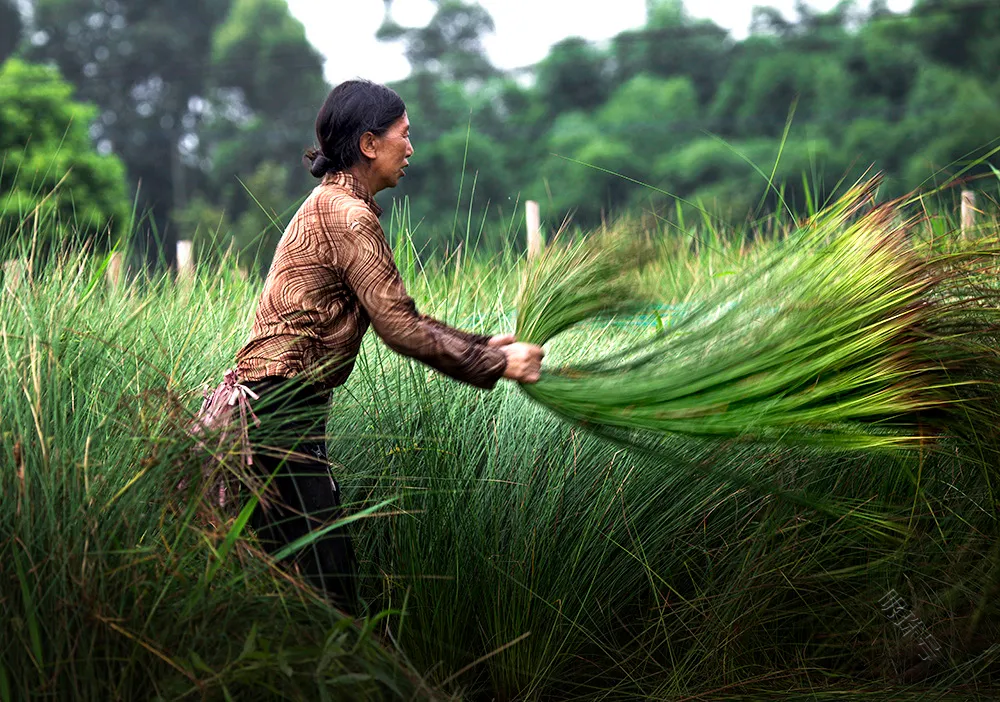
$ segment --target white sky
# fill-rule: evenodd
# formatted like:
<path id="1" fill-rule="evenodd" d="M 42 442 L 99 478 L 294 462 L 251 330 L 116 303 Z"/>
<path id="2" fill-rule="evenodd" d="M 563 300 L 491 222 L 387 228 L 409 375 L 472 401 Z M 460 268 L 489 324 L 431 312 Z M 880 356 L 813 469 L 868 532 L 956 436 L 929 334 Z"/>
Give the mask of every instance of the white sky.
<path id="1" fill-rule="evenodd" d="M 493 17 L 497 30 L 483 42 L 494 65 L 506 69 L 531 65 L 545 57 L 551 45 L 569 36 L 579 36 L 596 41 L 608 39 L 624 30 L 643 26 L 645 19 L 645 0 L 479 0 Z M 349 78 L 362 77 L 381 82 L 403 79 L 410 71 L 399 45 L 378 42 L 374 36 L 383 19 L 384 7 L 382 0 L 287 0 L 292 13 L 304 24 L 308 39 L 327 57 L 336 55 L 342 58 L 326 62 L 326 76 L 332 85 Z M 689 15 L 711 19 L 738 38 L 746 35 L 753 5 L 770 5 L 793 17 L 795 0 L 686 0 Z M 425 26 L 433 15 L 434 7 L 430 0 L 394 0 L 392 13 L 395 20 L 405 26 Z M 836 4 L 836 0 L 807 0 L 808 5 L 826 11 Z M 902 11 L 912 6 L 912 0 L 890 0 L 889 5 L 893 11 Z"/>

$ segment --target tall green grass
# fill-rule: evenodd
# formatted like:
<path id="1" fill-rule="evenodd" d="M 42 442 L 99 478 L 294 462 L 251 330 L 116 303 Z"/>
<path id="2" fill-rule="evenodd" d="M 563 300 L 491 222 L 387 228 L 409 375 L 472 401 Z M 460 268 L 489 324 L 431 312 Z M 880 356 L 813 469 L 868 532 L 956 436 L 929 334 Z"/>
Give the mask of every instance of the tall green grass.
<path id="1" fill-rule="evenodd" d="M 345 619 L 261 557 L 245 528 L 232 540 L 234 518 L 202 512 L 194 492 L 178 496 L 172 489 L 181 474 L 197 475 L 196 452 L 181 430 L 198 405 L 203 382 L 216 383 L 247 335 L 261 281 L 224 264 L 183 288 L 164 276 L 107 288 L 100 257 L 82 256 L 47 262 L 31 282 L 0 301 L 2 450 L 0 481 L 0 700 L 42 695 L 73 699 L 214 698 L 358 699 L 432 697 L 479 699 L 730 699 L 777 695 L 989 698 L 997 682 L 1000 564 L 991 470 L 980 458 L 995 439 L 944 438 L 945 450 L 891 454 L 673 437 L 647 452 L 602 439 L 556 417 L 507 383 L 488 394 L 459 385 L 387 350 L 369 334 L 352 380 L 335 393 L 328 430 L 332 457 L 354 514 L 391 502 L 353 524 L 368 618 L 357 624 Z M 424 260 L 409 242 L 406 212 L 398 211 L 389 230 L 401 269 L 420 310 L 476 331 L 513 331 L 524 264 L 511 254 Z M 667 303 L 696 301 L 690 290 L 715 290 L 782 244 L 763 236 L 696 250 L 676 226 L 653 222 L 650 237 L 682 254 L 643 273 Z M 656 333 L 655 318 L 647 325 L 590 324 L 583 344 L 551 342 L 550 363 L 613 349 L 630 336 Z M 942 645 L 934 660 L 887 619 L 878 602 L 894 588 Z"/>
<path id="2" fill-rule="evenodd" d="M 358 532 L 370 600 L 380 606 L 403 606 L 407 614 L 389 627 L 391 635 L 432 678 L 473 698 L 720 698 L 767 694 L 876 693 L 882 689 L 891 699 L 951 690 L 960 698 L 993 688 L 996 670 L 996 516 L 993 500 L 995 470 L 982 459 L 996 452 L 995 432 L 943 438 L 934 453 L 920 448 L 903 455 L 672 437 L 645 451 L 621 446 L 560 422 L 508 386 L 487 395 L 464 389 L 372 345 L 366 348 L 361 371 L 338 397 L 331 423 L 332 445 L 359 506 L 395 497 L 399 512 Z M 916 637 L 903 636 L 882 613 L 879 602 L 891 589 L 902 593 L 943 650 L 926 662 Z M 623 336 L 655 332 L 624 329 L 608 320 L 551 349 L 549 359 L 585 357 L 617 348 Z M 426 308 L 455 322 L 463 318 L 453 301 L 464 292 L 462 282 L 445 269 L 414 286 Z M 767 259 L 793 247 L 785 240 L 755 244 L 745 260 Z M 483 329 L 509 332 L 513 319 L 501 314 L 483 320 Z M 519 272 L 499 292 L 511 296 L 521 282 Z M 717 280 L 691 281 L 712 290 Z M 466 270 L 470 279 L 493 269 Z"/>
<path id="3" fill-rule="evenodd" d="M 379 641 L 371 620 L 356 623 L 331 609 L 308 590 L 268 564 L 232 520 L 207 522 L 194 492 L 176 494 L 177 475 L 190 475 L 194 452 L 182 429 L 191 416 L 201 381 L 216 377 L 245 333 L 259 281 L 246 282 L 231 265 L 185 289 L 167 275 L 110 288 L 103 275 L 107 257 L 75 254 L 28 266 L 33 279 L 15 282 L 8 275 L 0 307 L 0 598 L 0 700 L 42 699 L 107 700 L 162 699 L 365 699 L 436 696 L 399 653 Z M 7 253 L 28 258 L 32 248 Z"/>
<path id="4" fill-rule="evenodd" d="M 656 436 L 674 432 L 705 436 L 821 443 L 845 448 L 910 447 L 929 440 L 934 432 L 993 433 L 1000 417 L 997 389 L 1000 378 L 1000 295 L 988 279 L 1000 258 L 995 242 L 984 242 L 975 253 L 923 251 L 909 239 L 912 223 L 899 218 L 899 202 L 872 206 L 877 181 L 858 184 L 716 289 L 701 291 L 696 304 L 650 338 L 632 334 L 609 353 L 592 347 L 584 360 L 546 373 L 540 383 L 523 388 L 529 396 L 570 419 L 607 430 Z M 607 242 L 591 240 L 565 250 L 550 249 L 529 270 L 519 296 L 518 339 L 543 344 L 582 321 L 658 301 L 651 294 L 644 299 L 633 272 L 652 251 L 639 254 L 619 236 Z"/>

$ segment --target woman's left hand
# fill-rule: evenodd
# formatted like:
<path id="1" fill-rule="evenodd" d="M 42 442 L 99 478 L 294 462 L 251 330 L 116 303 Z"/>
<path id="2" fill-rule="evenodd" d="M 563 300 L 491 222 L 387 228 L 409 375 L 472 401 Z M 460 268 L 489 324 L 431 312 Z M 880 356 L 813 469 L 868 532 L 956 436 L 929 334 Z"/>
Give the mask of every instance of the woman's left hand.
<path id="1" fill-rule="evenodd" d="M 488 346 L 493 347 L 503 347 L 515 343 L 516 339 L 514 334 L 503 334 L 492 336 L 487 343 Z"/>
<path id="2" fill-rule="evenodd" d="M 488 346 L 501 348 L 507 357 L 507 366 L 503 377 L 522 383 L 534 383 L 540 381 L 540 366 L 546 350 L 538 345 L 517 342 L 514 334 L 493 335 L 487 343 Z"/>

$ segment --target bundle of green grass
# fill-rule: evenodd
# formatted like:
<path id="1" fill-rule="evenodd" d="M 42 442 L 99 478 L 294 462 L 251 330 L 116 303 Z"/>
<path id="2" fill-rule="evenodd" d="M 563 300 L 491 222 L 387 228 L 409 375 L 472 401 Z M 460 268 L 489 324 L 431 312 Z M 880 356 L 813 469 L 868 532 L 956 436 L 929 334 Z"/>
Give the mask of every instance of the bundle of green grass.
<path id="1" fill-rule="evenodd" d="M 540 382 L 522 387 L 525 393 L 561 416 L 605 435 L 641 445 L 674 434 L 736 439 L 803 443 L 840 448 L 912 448 L 948 436 L 972 437 L 996 430 L 998 415 L 1000 295 L 993 283 L 997 243 L 980 241 L 976 248 L 940 254 L 914 236 L 916 221 L 903 216 L 901 202 L 875 204 L 875 181 L 856 184 L 844 196 L 808 220 L 762 258 L 696 298 L 676 319 L 639 338 L 632 334 L 585 361 L 546 369 Z M 576 345 L 588 343 L 588 322 L 657 309 L 655 295 L 643 294 L 638 273 L 655 250 L 655 243 L 622 236 L 602 236 L 565 247 L 553 246 L 529 266 L 519 295 L 517 337 L 540 345 L 568 332 Z"/>

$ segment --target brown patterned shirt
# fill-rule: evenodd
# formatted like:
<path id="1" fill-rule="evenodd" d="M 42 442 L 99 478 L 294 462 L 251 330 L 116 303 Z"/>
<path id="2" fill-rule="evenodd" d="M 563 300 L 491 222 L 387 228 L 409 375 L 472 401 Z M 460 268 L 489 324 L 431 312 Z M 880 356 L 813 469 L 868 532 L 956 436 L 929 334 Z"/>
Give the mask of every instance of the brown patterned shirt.
<path id="1" fill-rule="evenodd" d="M 483 388 L 492 388 L 506 370 L 506 356 L 500 349 L 487 346 L 488 337 L 460 331 L 419 313 L 406 291 L 377 217 L 383 212 L 366 189 L 351 173 L 327 174 L 295 214 L 279 242 L 258 305 L 249 340 L 236 356 L 237 375 L 242 383 L 269 377 L 308 374 L 312 381 L 328 389 L 344 383 L 351 372 L 364 335 L 370 325 L 391 349 L 419 360 L 456 379 Z"/>

